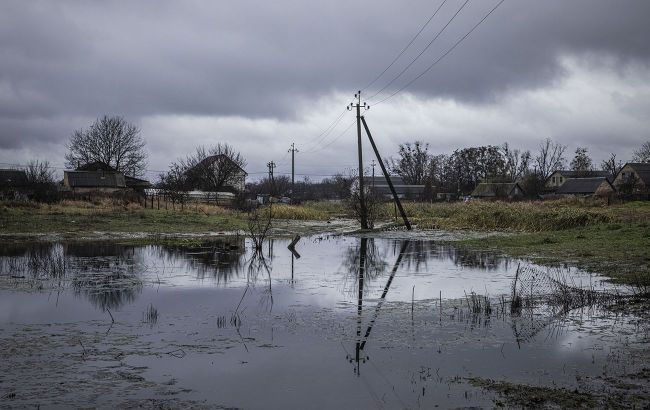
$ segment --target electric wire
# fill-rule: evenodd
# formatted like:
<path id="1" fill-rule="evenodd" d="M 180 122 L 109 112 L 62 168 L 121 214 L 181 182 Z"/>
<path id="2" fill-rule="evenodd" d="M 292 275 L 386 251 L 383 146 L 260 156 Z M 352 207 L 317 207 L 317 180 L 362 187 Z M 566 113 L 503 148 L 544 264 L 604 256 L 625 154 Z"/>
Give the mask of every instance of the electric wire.
<path id="1" fill-rule="evenodd" d="M 380 89 L 368 98 L 368 100 L 371 100 L 391 85 L 398 79 L 420 58 L 429 48 L 440 36 L 446 29 L 456 18 L 465 7 L 471 0 L 466 0 L 460 7 L 441 29 L 438 32 L 434 37 L 408 65 L 403 69 L 390 81 Z"/>
<path id="2" fill-rule="evenodd" d="M 444 53 L 430 65 L 422 72 L 417 76 L 396 91 L 389 95 L 383 99 L 373 103 L 373 107 L 384 102 L 393 97 L 411 85 L 416 81 L 427 73 L 442 60 L 448 55 L 460 44 L 487 19 L 505 0 L 500 0 L 481 20 L 477 23 L 464 35 L 457 41 Z"/>
<path id="3" fill-rule="evenodd" d="M 420 29 L 410 41 L 399 53 L 385 69 L 375 77 L 372 81 L 361 89 L 364 90 L 371 86 L 389 70 L 414 42 L 433 19 L 448 0 L 443 0 L 442 2 L 434 12 Z"/>

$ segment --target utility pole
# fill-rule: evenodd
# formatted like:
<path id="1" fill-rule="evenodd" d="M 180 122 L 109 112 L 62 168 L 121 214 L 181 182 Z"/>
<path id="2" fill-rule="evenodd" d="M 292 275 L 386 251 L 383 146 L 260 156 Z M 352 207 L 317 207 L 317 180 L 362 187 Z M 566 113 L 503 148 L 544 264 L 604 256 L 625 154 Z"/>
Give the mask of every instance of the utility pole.
<path id="1" fill-rule="evenodd" d="M 374 158 L 371 163 L 372 171 L 372 186 L 374 192 L 375 184 L 375 168 L 376 164 Z"/>
<path id="2" fill-rule="evenodd" d="M 365 195 L 363 177 L 362 143 L 361 132 L 361 108 L 368 109 L 370 108 L 365 102 L 361 105 L 361 91 L 358 91 L 355 95 L 356 102 L 351 103 L 347 108 L 349 110 L 356 108 L 358 143 L 358 155 L 359 177 L 359 195 L 360 209 L 361 229 L 368 229 L 367 218 L 367 211 L 365 201 Z"/>
<path id="3" fill-rule="evenodd" d="M 275 161 L 269 161 L 271 162 L 267 163 L 267 166 L 269 170 L 269 178 L 271 185 L 271 193 L 269 194 L 273 195 L 275 190 L 274 177 L 274 171 L 273 171 L 276 166 L 277 165 L 273 162 Z"/>
<path id="4" fill-rule="evenodd" d="M 291 152 L 292 170 L 292 175 L 291 180 L 292 184 L 291 193 L 291 199 L 292 203 L 294 202 L 295 190 L 295 153 L 300 151 L 297 151 L 299 150 L 295 148 L 295 143 L 291 143 L 291 148 L 287 152 Z"/>

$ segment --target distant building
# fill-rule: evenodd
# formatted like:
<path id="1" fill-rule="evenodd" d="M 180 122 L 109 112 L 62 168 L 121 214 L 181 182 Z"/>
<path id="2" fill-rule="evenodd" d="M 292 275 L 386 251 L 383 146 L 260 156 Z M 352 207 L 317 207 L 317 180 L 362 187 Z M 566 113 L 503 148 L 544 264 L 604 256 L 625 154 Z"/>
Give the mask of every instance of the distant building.
<path id="1" fill-rule="evenodd" d="M 609 173 L 606 171 L 583 171 L 561 170 L 556 170 L 546 179 L 545 184 L 545 188 L 549 190 L 554 190 L 558 188 L 564 184 L 567 180 L 581 178 L 608 177 Z"/>
<path id="2" fill-rule="evenodd" d="M 627 193 L 631 194 L 642 193 L 646 194 L 650 192 L 650 163 L 627 163 L 618 173 L 615 178 L 613 184 L 616 189 L 622 193 Z"/>
<path id="3" fill-rule="evenodd" d="M 525 192 L 518 183 L 514 182 L 515 183 L 479 183 L 471 194 L 471 197 L 481 199 L 502 199 L 511 200 L 524 198 Z"/>
<path id="4" fill-rule="evenodd" d="M 615 192 L 615 189 L 606 177 L 593 177 L 591 178 L 582 178 L 570 179 L 566 181 L 557 189 L 556 194 L 564 196 L 606 196 Z"/>
<path id="5" fill-rule="evenodd" d="M 100 172 L 100 177 L 109 174 L 122 174 L 125 187 L 119 186 L 119 177 L 115 178 L 116 186 L 122 189 L 126 188 L 137 192 L 142 193 L 147 189 L 151 188 L 153 186 L 149 181 L 131 176 L 129 176 L 117 171 L 111 166 L 100 161 L 96 161 L 79 167 L 74 171 L 65 171 L 68 172 L 78 172 L 82 171 L 87 172 Z M 104 190 L 107 186 L 99 186 L 100 190 Z M 86 179 L 93 179 L 89 174 Z M 64 176 L 64 185 L 66 185 Z M 83 176 L 78 177 L 83 179 Z"/>
<path id="6" fill-rule="evenodd" d="M 425 185 L 406 184 L 401 177 L 395 176 L 391 176 L 390 179 L 399 198 L 420 198 L 424 192 L 425 188 Z M 380 176 L 378 177 L 364 177 L 364 184 L 367 189 L 373 188 L 378 195 L 386 197 L 392 198 L 392 194 L 389 186 L 384 176 Z"/>
<path id="7" fill-rule="evenodd" d="M 124 174 L 117 172 L 95 171 L 69 171 L 65 170 L 63 184 L 66 189 L 74 193 L 87 193 L 92 192 L 111 193 L 127 190 Z"/>
<path id="8" fill-rule="evenodd" d="M 24 194 L 28 188 L 28 180 L 25 171 L 12 169 L 0 169 L 0 198 L 9 199 L 16 199 Z"/>

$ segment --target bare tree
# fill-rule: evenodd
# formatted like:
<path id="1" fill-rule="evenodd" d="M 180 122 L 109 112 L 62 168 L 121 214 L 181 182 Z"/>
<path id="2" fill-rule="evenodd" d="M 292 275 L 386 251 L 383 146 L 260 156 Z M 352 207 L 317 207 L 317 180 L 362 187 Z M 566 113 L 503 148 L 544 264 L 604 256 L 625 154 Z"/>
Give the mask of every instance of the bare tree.
<path id="1" fill-rule="evenodd" d="M 603 170 L 608 172 L 612 179 L 615 178 L 624 165 L 620 160 L 616 161 L 616 154 L 611 153 L 609 158 L 601 163 L 601 166 Z"/>
<path id="2" fill-rule="evenodd" d="M 54 185 L 54 170 L 50 166 L 48 161 L 42 161 L 34 160 L 30 161 L 25 170 L 26 175 L 28 184 L 32 185 L 49 184 Z"/>
<path id="3" fill-rule="evenodd" d="M 408 184 L 415 184 L 417 185 L 424 184 L 425 180 L 429 175 L 429 163 L 431 156 L 428 152 L 428 144 L 424 144 L 418 140 L 413 143 L 399 144 L 399 158 L 395 160 L 391 158 L 388 162 L 390 165 L 391 171 L 400 176 Z"/>
<path id="4" fill-rule="evenodd" d="M 27 181 L 31 191 L 31 198 L 37 201 L 50 202 L 58 199 L 58 195 L 54 178 L 54 170 L 50 167 L 49 162 L 33 160 L 27 166 L 25 170 Z"/>
<path id="5" fill-rule="evenodd" d="M 549 138 L 547 138 L 540 143 L 540 150 L 537 157 L 535 159 L 537 173 L 541 176 L 541 179 L 545 179 L 549 177 L 552 172 L 563 167 L 565 163 L 564 154 L 566 150 L 566 146 L 555 142 Z"/>
<path id="6" fill-rule="evenodd" d="M 179 161 L 177 165 L 187 173 L 188 182 L 193 188 L 207 191 L 216 192 L 220 191 L 223 187 L 234 182 L 235 177 L 241 172 L 246 165 L 246 162 L 242 155 L 231 146 L 224 143 L 220 143 L 208 148 L 201 146 L 197 148 L 195 153 Z"/>
<path id="7" fill-rule="evenodd" d="M 146 144 L 140 135 L 140 131 L 136 126 L 129 123 L 119 116 L 109 117 L 105 115 L 97 120 L 87 129 L 82 129 L 74 131 L 68 144 L 69 153 L 65 156 L 67 167 L 74 168 L 96 162 L 102 162 L 127 175 L 140 176 L 144 173 L 147 163 L 147 155 L 144 149 Z"/>
<path id="8" fill-rule="evenodd" d="M 511 181 L 515 181 L 527 174 L 530 168 L 531 154 L 528 150 L 522 152 L 518 149 L 511 149 L 507 142 L 502 145 L 501 149 L 505 162 L 505 174 Z"/>
<path id="9" fill-rule="evenodd" d="M 647 163 L 650 162 L 650 141 L 645 141 L 640 148 L 634 151 L 632 161 L 635 162 Z"/>
<path id="10" fill-rule="evenodd" d="M 172 164 L 168 172 L 160 175 L 160 179 L 158 186 L 166 197 L 173 202 L 184 203 L 188 196 L 188 192 L 191 188 L 189 184 L 187 176 L 183 168 L 182 168 L 177 164 Z"/>

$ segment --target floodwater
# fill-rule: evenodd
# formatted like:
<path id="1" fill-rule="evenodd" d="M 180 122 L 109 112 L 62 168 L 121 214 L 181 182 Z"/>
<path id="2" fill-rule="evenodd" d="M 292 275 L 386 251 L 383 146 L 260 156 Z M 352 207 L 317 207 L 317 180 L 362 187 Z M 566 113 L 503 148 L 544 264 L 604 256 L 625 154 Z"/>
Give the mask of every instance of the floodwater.
<path id="1" fill-rule="evenodd" d="M 342 236 L 317 236 L 301 239 L 291 252 L 288 240 L 267 240 L 261 253 L 252 251 L 249 239 L 237 237 L 190 245 L 123 245 L 107 242 L 3 244 L 0 255 L 0 407 L 27 406 L 171 407 L 302 408 L 440 408 L 494 405 L 495 395 L 467 382 L 474 377 L 556 388 L 607 391 L 601 380 L 633 373 L 648 365 L 634 353 L 643 349 L 648 339 L 647 320 L 631 313 L 619 313 L 594 306 L 563 310 L 540 305 L 512 315 L 507 300 L 519 265 L 537 274 L 570 277 L 573 285 L 598 289 L 612 289 L 598 277 L 567 268 L 551 270 L 485 252 L 471 251 L 434 241 Z"/>

